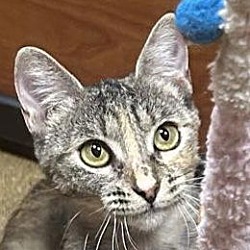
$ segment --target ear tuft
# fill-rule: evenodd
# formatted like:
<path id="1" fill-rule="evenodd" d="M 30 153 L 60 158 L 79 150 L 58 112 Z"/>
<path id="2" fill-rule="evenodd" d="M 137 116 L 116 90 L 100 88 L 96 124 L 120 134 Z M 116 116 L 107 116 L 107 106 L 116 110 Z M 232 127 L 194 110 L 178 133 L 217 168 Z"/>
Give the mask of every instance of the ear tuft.
<path id="1" fill-rule="evenodd" d="M 141 75 L 168 75 L 174 72 L 181 73 L 184 77 L 188 72 L 188 51 L 187 46 L 182 36 L 175 26 L 175 17 L 173 13 L 168 13 L 161 18 L 156 24 L 153 28 L 146 42 L 137 62 L 136 67 L 135 73 L 137 77 Z"/>

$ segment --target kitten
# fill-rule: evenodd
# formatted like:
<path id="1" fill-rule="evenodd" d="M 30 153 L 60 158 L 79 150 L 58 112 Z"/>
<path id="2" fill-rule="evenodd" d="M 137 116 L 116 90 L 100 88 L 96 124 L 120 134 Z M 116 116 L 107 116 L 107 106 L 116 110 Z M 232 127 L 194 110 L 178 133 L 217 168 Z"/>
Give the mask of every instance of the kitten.
<path id="1" fill-rule="evenodd" d="M 187 46 L 175 27 L 173 14 L 167 14 L 160 19 L 153 29 L 137 61 L 135 73 L 118 80 L 108 79 L 93 87 L 83 87 L 78 80 L 44 51 L 31 47 L 22 48 L 17 55 L 15 69 L 15 86 L 26 124 L 34 139 L 35 154 L 47 178 L 36 185 L 23 202 L 20 208 L 13 215 L 6 228 L 4 237 L 0 247 L 1 250 L 53 250 L 57 249 L 70 250 L 106 250 L 127 249 L 132 250 L 195 249 L 196 225 L 199 202 L 199 189 L 196 182 L 195 172 L 199 163 L 197 135 L 200 122 L 197 111 L 192 102 L 192 89 L 189 78 Z"/>

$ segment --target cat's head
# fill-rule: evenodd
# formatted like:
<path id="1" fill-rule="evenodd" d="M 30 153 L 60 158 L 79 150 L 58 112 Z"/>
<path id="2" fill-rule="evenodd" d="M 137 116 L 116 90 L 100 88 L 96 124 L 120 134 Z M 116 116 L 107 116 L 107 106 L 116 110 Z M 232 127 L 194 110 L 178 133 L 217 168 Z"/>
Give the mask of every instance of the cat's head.
<path id="1" fill-rule="evenodd" d="M 173 14 L 168 14 L 161 18 L 153 29 L 140 55 L 136 65 L 135 73 L 123 79 L 102 81 L 99 85 L 88 87 L 82 86 L 77 79 L 50 56 L 42 50 L 31 47 L 25 47 L 18 52 L 15 68 L 15 85 L 17 94 L 22 107 L 23 115 L 28 128 L 33 136 L 36 156 L 48 177 L 64 192 L 74 192 L 81 194 L 87 190 L 99 195 L 107 211 L 115 211 L 117 215 L 126 215 L 133 218 L 138 227 L 149 229 L 160 224 L 162 211 L 166 211 L 180 201 L 191 187 L 195 169 L 199 160 L 197 152 L 197 138 L 199 123 L 198 113 L 191 100 L 192 90 L 189 79 L 187 47 L 182 37 L 175 28 Z"/>

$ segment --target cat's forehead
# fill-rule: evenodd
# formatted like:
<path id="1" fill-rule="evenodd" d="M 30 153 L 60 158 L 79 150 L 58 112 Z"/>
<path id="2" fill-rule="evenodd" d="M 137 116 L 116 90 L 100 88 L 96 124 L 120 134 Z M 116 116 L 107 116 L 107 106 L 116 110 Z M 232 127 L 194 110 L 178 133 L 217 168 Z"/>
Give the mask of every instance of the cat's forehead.
<path id="1" fill-rule="evenodd" d="M 98 85 L 93 88 L 90 88 L 88 94 L 89 104 L 98 105 L 100 108 L 103 107 L 107 110 L 113 111 L 121 108 L 126 110 L 131 108 L 148 109 L 149 113 L 153 107 L 158 108 L 164 108 L 169 105 L 174 106 L 182 105 L 180 101 L 183 99 L 183 94 L 178 87 L 171 84 L 171 80 L 161 79 L 136 79 L 132 76 L 126 78 L 117 80 L 113 79 L 108 79 L 103 81 Z M 158 81 L 159 84 L 152 83 L 152 81 Z M 177 105 L 173 105 L 175 101 Z M 173 110 L 176 107 L 172 107 Z"/>
<path id="2" fill-rule="evenodd" d="M 118 130 L 121 126 L 122 122 L 136 124 L 141 127 L 142 130 L 147 130 L 151 129 L 152 125 L 159 123 L 161 120 L 174 117 L 178 118 L 185 110 L 182 104 L 182 98 L 181 93 L 176 93 L 176 87 L 171 87 L 171 83 L 168 87 L 166 82 L 166 87 L 160 82 L 158 86 L 153 84 L 143 82 L 143 80 L 137 81 L 132 77 L 130 77 L 120 80 L 111 79 L 103 81 L 100 85 L 90 88 L 85 98 L 83 110 L 82 110 L 88 117 L 83 120 L 83 123 L 93 124 L 93 130 L 108 131 Z"/>

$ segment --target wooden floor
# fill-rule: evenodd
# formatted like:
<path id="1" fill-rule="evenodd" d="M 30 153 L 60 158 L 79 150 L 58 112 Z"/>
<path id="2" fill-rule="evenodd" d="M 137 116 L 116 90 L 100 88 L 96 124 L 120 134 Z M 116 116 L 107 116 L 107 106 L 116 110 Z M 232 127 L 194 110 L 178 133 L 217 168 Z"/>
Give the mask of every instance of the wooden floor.
<path id="1" fill-rule="evenodd" d="M 156 21 L 165 13 L 175 9 L 178 0 L 156 0 L 152 1 L 138 0 L 55 0 L 46 1 L 36 0 L 11 0 L 13 1 L 0 1 L 0 93 L 14 96 L 13 77 L 13 69 L 15 54 L 20 47 L 27 45 L 38 46 L 48 51 L 64 65 L 85 84 L 91 84 L 105 78 L 118 77 L 124 76 L 133 71 L 137 57 L 150 30 Z M 207 66 L 214 58 L 217 45 L 195 46 L 190 49 L 190 62 L 194 88 L 194 98 L 199 108 L 202 122 L 201 131 L 201 144 L 203 148 L 209 121 L 211 108 L 210 95 L 207 89 L 209 82 L 209 77 Z"/>

